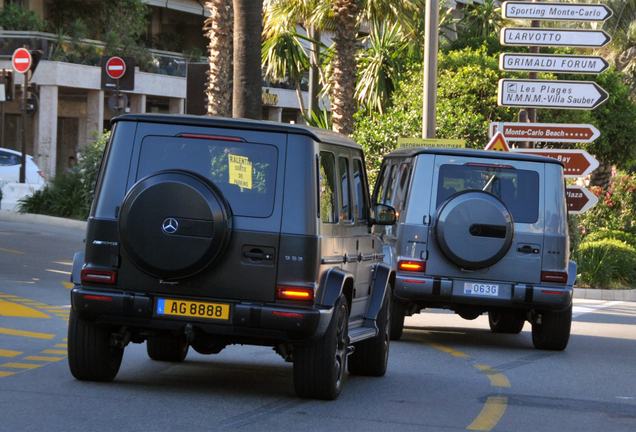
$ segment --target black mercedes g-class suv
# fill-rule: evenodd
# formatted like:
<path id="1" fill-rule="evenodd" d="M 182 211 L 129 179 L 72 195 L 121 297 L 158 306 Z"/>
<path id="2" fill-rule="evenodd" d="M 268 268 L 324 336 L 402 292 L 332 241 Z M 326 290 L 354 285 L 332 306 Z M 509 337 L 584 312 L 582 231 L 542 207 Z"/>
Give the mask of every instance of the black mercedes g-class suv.
<path id="1" fill-rule="evenodd" d="M 127 343 L 145 343 L 150 359 L 175 362 L 184 361 L 189 347 L 202 354 L 216 354 L 229 344 L 268 345 L 293 365 L 294 387 L 300 397 L 334 399 L 339 395 L 347 365 L 350 373 L 382 377 L 388 364 L 390 309 L 395 271 L 383 261 L 381 241 L 370 232 L 373 224 L 394 224 L 395 211 L 384 204 L 371 209 L 362 148 L 346 137 L 329 131 L 277 123 L 203 117 L 140 114 L 120 116 L 113 120 L 113 132 L 106 147 L 87 228 L 85 251 L 76 254 L 73 261 L 70 322 L 68 340 L 69 364 L 72 374 L 79 380 L 108 381 L 116 378 Z"/>

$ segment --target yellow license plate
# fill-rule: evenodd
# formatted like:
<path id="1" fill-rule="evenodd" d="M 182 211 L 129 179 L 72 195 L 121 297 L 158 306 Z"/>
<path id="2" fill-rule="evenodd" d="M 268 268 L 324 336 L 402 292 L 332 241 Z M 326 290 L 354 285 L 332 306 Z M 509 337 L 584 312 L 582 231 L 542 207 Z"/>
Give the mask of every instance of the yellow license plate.
<path id="1" fill-rule="evenodd" d="M 156 305 L 156 311 L 157 315 L 189 317 L 205 319 L 224 320 L 229 320 L 230 304 L 202 302 L 178 300 L 166 299 L 158 299 Z"/>

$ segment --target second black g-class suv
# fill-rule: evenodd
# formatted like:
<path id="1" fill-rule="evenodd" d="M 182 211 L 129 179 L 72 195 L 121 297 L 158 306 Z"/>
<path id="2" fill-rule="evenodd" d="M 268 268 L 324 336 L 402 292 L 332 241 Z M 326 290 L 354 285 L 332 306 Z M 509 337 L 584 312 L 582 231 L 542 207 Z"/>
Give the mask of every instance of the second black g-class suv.
<path id="1" fill-rule="evenodd" d="M 395 223 L 395 211 L 384 204 L 371 209 L 362 149 L 351 140 L 333 132 L 285 124 L 205 117 L 140 114 L 116 117 L 113 131 L 105 151 L 86 232 L 86 248 L 74 257 L 68 346 L 70 371 L 79 380 L 109 381 L 115 379 L 127 343 L 146 343 L 148 354 L 153 360 L 183 362 L 190 347 L 202 354 L 216 354 L 229 344 L 271 345 L 286 361 L 293 361 L 295 391 L 300 397 L 334 399 L 339 395 L 347 367 L 351 374 L 382 376 L 386 371 L 389 349 L 390 306 L 395 270 L 383 262 L 382 244 L 371 232 L 372 225 Z"/>

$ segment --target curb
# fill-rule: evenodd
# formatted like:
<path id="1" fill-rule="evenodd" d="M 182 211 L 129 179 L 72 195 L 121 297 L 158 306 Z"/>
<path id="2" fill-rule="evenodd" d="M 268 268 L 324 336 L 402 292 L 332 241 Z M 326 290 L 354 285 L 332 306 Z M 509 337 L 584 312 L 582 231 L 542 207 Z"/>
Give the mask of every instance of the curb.
<path id="1" fill-rule="evenodd" d="M 57 217 L 48 216 L 37 214 L 20 213 L 7 210 L 0 210 L 0 221 L 8 221 L 24 223 L 29 223 L 54 226 L 85 231 L 88 222 L 76 220 Z"/>
<path id="2" fill-rule="evenodd" d="M 85 231 L 88 222 L 70 219 L 34 214 L 19 213 L 6 210 L 0 210 L 0 221 L 11 221 L 25 223 L 30 223 L 54 226 Z M 636 302 L 636 289 L 630 290 L 610 290 L 582 288 L 573 288 L 573 298 L 580 299 L 600 300 L 609 301 L 631 301 Z"/>

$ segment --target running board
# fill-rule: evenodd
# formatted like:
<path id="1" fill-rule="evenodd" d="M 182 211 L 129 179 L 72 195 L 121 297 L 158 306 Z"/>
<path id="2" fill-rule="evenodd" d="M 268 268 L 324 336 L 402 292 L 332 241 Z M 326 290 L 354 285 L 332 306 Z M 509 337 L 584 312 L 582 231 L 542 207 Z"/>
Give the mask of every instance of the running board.
<path id="1" fill-rule="evenodd" d="M 377 330 L 374 328 L 363 327 L 359 327 L 349 331 L 350 345 L 360 341 L 374 337 L 377 335 Z"/>

